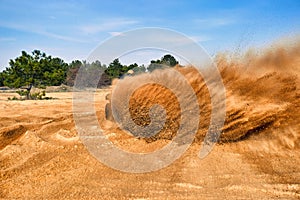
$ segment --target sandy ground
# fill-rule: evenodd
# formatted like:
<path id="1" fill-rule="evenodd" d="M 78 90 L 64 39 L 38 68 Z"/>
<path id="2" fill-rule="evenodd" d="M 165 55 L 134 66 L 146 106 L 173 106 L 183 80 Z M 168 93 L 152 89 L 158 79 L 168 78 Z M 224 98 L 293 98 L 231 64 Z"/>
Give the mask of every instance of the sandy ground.
<path id="1" fill-rule="evenodd" d="M 7 97 L 14 95 L 9 93 L 0 93 L 0 100 L 0 181 L 0 198 L 5 199 L 139 199 L 300 199 L 300 150 L 297 146 L 299 141 L 299 132 L 291 127 L 285 129 L 286 133 L 279 142 L 278 138 L 257 135 L 241 141 L 217 144 L 210 155 L 201 160 L 197 155 L 200 149 L 199 143 L 194 143 L 183 156 L 169 166 L 156 172 L 141 174 L 124 173 L 110 168 L 95 159 L 82 144 L 77 135 L 72 114 L 72 93 L 49 93 L 48 95 L 59 99 L 39 101 L 7 101 Z M 123 139 L 110 137 L 112 141 L 119 144 L 124 148 L 149 151 L 168 142 L 163 140 L 150 143 L 129 138 Z M 99 120 L 103 126 L 110 126 L 105 123 L 104 117 L 105 95 L 110 91 L 102 90 L 97 93 L 97 105 Z"/>
<path id="2" fill-rule="evenodd" d="M 53 100 L 23 101 L 7 101 L 8 97 L 17 96 L 10 93 L 0 93 L 0 198 L 5 199 L 300 199 L 300 59 L 299 55 L 300 41 L 292 47 L 287 48 L 281 47 L 268 49 L 258 56 L 249 54 L 243 59 L 231 60 L 221 56 L 217 62 L 226 90 L 226 119 L 219 142 L 207 157 L 200 159 L 198 154 L 210 120 L 210 97 L 199 74 L 190 68 L 178 68 L 188 81 L 196 95 L 202 121 L 199 126 L 194 142 L 184 154 L 169 166 L 158 171 L 140 174 L 122 172 L 104 165 L 91 155 L 78 136 L 73 117 L 72 92 L 56 93 L 47 93 Z M 129 112 L 135 124 L 143 126 L 150 123 L 148 112 L 153 103 L 163 105 L 166 111 L 166 124 L 160 132 L 147 140 L 136 138 L 125 133 L 114 123 L 105 120 L 104 114 L 107 101 L 105 97 L 111 90 L 97 90 L 95 104 L 97 119 L 109 140 L 124 150 L 138 153 L 155 151 L 169 143 L 176 133 L 181 118 L 176 99 L 167 89 L 154 84 L 140 88 L 131 95 L 130 109 L 124 110 L 122 106 L 116 107 L 120 117 Z M 180 87 L 182 83 L 168 73 L 160 72 L 150 75 L 165 80 Z M 139 76 L 123 80 L 119 101 L 123 100 L 122 93 L 126 94 L 127 89 L 139 80 Z M 186 97 L 187 108 L 191 110 L 195 108 Z M 127 125 L 126 117 L 122 126 Z M 187 123 L 193 123 L 192 119 Z"/>

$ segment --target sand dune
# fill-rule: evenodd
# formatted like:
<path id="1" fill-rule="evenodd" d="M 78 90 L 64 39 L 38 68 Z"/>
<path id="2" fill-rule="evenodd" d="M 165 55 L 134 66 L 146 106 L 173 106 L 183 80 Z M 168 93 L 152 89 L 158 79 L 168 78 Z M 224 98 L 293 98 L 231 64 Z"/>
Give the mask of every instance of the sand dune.
<path id="1" fill-rule="evenodd" d="M 0 93 L 0 198 L 7 199 L 25 198 L 30 199 L 80 199 L 225 199 L 300 199 L 300 97 L 299 86 L 300 64 L 299 43 L 295 42 L 293 46 L 281 46 L 261 52 L 257 55 L 252 52 L 247 53 L 244 58 L 236 59 L 227 55 L 221 55 L 216 59 L 226 90 L 226 119 L 219 142 L 208 156 L 202 160 L 197 156 L 200 149 L 200 145 L 207 131 L 211 114 L 211 104 L 209 94 L 201 75 L 192 68 L 177 68 L 191 86 L 197 97 L 197 104 L 189 104 L 188 110 L 199 105 L 201 118 L 194 143 L 183 156 L 168 167 L 155 172 L 143 174 L 130 174 L 111 169 L 97 161 L 85 148 L 78 137 L 72 114 L 72 93 L 49 93 L 48 95 L 59 98 L 54 100 L 40 101 L 6 101 L 7 97 L 14 94 Z M 180 123 L 180 108 L 174 94 L 166 88 L 156 84 L 148 84 L 134 92 L 130 100 L 130 115 L 137 125 L 144 126 L 150 124 L 149 110 L 153 104 L 159 104 L 165 107 L 167 119 L 163 129 L 156 135 L 143 139 L 137 139 L 121 130 L 115 123 L 106 121 L 104 117 L 105 97 L 111 90 L 99 90 L 96 94 L 96 106 L 99 123 L 112 142 L 124 149 L 135 152 L 151 152 L 169 143 L 176 133 Z M 161 77 L 180 85 L 180 81 L 167 77 L 168 71 L 154 73 L 146 76 Z M 142 76 L 123 79 L 122 84 L 125 93 L 127 84 L 138 81 Z M 123 128 L 131 129 L 124 122 Z M 120 107 L 119 113 L 125 112 Z"/>
<path id="2" fill-rule="evenodd" d="M 229 59 L 222 55 L 217 58 L 217 64 L 221 74 L 226 90 L 226 120 L 221 134 L 220 142 L 233 142 L 249 138 L 252 135 L 272 132 L 272 130 L 284 129 L 292 127 L 299 132 L 298 120 L 299 118 L 299 94 L 300 57 L 298 53 L 300 42 L 298 46 L 288 47 L 278 47 L 272 51 L 267 49 L 264 54 L 255 57 L 248 55 L 242 60 Z M 145 140 L 150 141 L 154 141 L 158 139 L 172 139 L 176 133 L 180 124 L 181 110 L 180 105 L 175 94 L 168 88 L 160 84 L 146 84 L 135 91 L 131 97 L 129 108 L 130 115 L 135 123 L 140 126 L 149 125 L 151 121 L 149 114 L 151 107 L 156 104 L 162 105 L 165 109 L 167 114 L 166 122 L 162 130 L 156 135 Z M 201 142 L 207 131 L 211 115 L 211 108 L 210 95 L 205 83 L 201 76 L 196 69 L 189 67 L 182 68 L 178 67 L 175 69 L 182 74 L 192 88 L 197 96 L 198 102 L 193 102 L 188 98 L 184 98 L 188 106 L 187 111 L 193 110 L 198 106 L 200 110 L 200 115 L 199 130 L 196 136 L 196 140 Z M 126 116 L 128 111 L 123 102 L 128 89 L 132 85 L 146 79 L 152 80 L 163 79 L 174 84 L 182 91 L 186 89 L 182 80 L 175 78 L 171 75 L 171 70 L 159 70 L 152 73 L 122 80 L 118 84 L 118 90 L 123 92 L 116 95 L 116 104 L 115 109 L 118 116 Z M 121 121 L 121 125 L 128 130 L 134 129 L 125 117 Z M 251 56 L 251 65 L 248 63 Z"/>

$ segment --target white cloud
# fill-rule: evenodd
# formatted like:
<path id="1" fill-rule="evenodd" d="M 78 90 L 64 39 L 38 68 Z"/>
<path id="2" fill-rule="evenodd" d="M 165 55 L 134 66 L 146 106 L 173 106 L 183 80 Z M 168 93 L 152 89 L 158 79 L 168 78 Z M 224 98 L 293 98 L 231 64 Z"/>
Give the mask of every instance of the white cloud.
<path id="1" fill-rule="evenodd" d="M 120 61 L 125 64 L 128 65 L 133 63 L 137 63 L 140 65 L 145 64 L 143 65 L 147 65 L 149 64 L 151 60 L 155 60 L 159 59 L 164 55 L 168 53 L 166 52 L 161 50 L 155 49 L 140 49 L 134 51 L 128 52 L 120 57 Z"/>
<path id="2" fill-rule="evenodd" d="M 215 28 L 217 27 L 230 25 L 236 23 L 236 20 L 235 20 L 231 18 L 210 18 L 206 19 L 196 19 L 194 20 L 194 24 L 200 28 L 204 29 L 207 28 Z"/>
<path id="3" fill-rule="evenodd" d="M 16 41 L 16 38 L 10 37 L 0 37 L 0 42 L 11 42 Z"/>
<path id="4" fill-rule="evenodd" d="M 112 36 L 120 36 L 125 35 L 121 32 L 110 32 L 108 33 Z"/>
<path id="5" fill-rule="evenodd" d="M 79 28 L 84 34 L 94 34 L 105 31 L 113 31 L 120 28 L 123 28 L 129 25 L 133 25 L 138 23 L 138 21 L 134 20 L 119 18 L 121 19 L 111 19 L 99 22 L 99 23 L 90 24 L 84 25 Z M 110 32 L 113 33 L 118 33 L 116 32 Z"/>
<path id="6" fill-rule="evenodd" d="M 13 29 L 15 30 L 27 32 L 36 34 L 41 35 L 52 38 L 62 40 L 72 42 L 76 42 L 83 43 L 86 41 L 81 40 L 71 37 L 54 33 L 47 31 L 43 30 L 43 28 L 41 27 L 36 26 L 32 25 L 31 26 L 27 25 L 26 26 L 14 23 L 1 23 L 0 21 L 0 27 L 3 27 Z"/>
<path id="7" fill-rule="evenodd" d="M 66 41 L 73 42 L 85 43 L 85 41 L 71 37 L 57 34 L 45 31 L 34 31 L 34 33 L 42 35 L 56 39 L 62 40 Z"/>
<path id="8" fill-rule="evenodd" d="M 198 43 L 199 42 L 203 42 L 212 40 L 212 38 L 208 36 L 202 35 L 200 36 L 190 36 L 189 38 L 193 40 Z"/>

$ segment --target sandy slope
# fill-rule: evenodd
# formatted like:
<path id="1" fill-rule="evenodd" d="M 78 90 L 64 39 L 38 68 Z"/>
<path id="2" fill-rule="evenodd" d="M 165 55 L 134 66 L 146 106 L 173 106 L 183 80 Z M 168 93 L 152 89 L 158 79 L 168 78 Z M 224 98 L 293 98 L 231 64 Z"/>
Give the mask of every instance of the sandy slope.
<path id="1" fill-rule="evenodd" d="M 156 172 L 144 174 L 129 174 L 114 170 L 100 163 L 90 155 L 78 139 L 72 118 L 72 93 L 51 94 L 60 97 L 60 100 L 37 101 L 21 101 L 16 102 L 1 100 L 1 127 L 0 173 L 1 177 L 0 194 L 2 198 L 39 198 L 116 199 L 164 199 L 168 198 L 183 199 L 221 199 L 225 198 L 262 199 L 278 198 L 287 199 L 295 199 L 300 198 L 300 153 L 299 148 L 293 148 L 292 140 L 300 136 L 296 133 L 291 129 L 287 129 L 285 137 L 280 141 L 276 138 L 261 137 L 245 140 L 235 143 L 226 143 L 216 146 L 214 150 L 209 156 L 201 161 L 197 156 L 200 146 L 196 143 L 186 152 L 184 156 L 168 167 Z M 99 103 L 99 116 L 103 121 L 104 97 L 107 91 L 103 91 L 98 93 Z M 151 143 L 140 141 L 136 144 L 136 148 L 154 149 L 155 144 L 160 145 L 158 141 Z M 122 147 L 131 146 L 136 142 L 124 139 L 120 142 Z M 285 142 L 290 148 L 283 147 L 279 142 Z M 6 94 L 1 94 L 3 100 Z M 9 144 L 5 141 L 9 139 Z"/>
<path id="2" fill-rule="evenodd" d="M 278 49 L 253 58 L 248 55 L 250 63 L 245 59 L 241 61 L 230 61 L 221 57 L 218 63 L 226 90 L 226 119 L 219 142 L 208 156 L 202 160 L 197 156 L 209 123 L 210 111 L 209 96 L 201 78 L 190 68 L 178 69 L 187 79 L 197 95 L 202 118 L 194 143 L 182 157 L 169 166 L 156 172 L 141 174 L 124 173 L 110 168 L 97 161 L 84 147 L 78 137 L 73 119 L 72 108 L 72 93 L 49 93 L 49 95 L 59 99 L 40 101 L 7 101 L 7 97 L 14 95 L 0 92 L 0 198 L 7 199 L 23 198 L 28 199 L 188 199 L 300 199 L 300 129 L 299 52 L 299 45 L 292 49 L 286 50 Z M 168 120 L 163 130 L 153 137 L 146 139 L 137 139 L 124 133 L 117 125 L 104 119 L 105 97 L 111 90 L 99 90 L 96 95 L 96 106 L 99 122 L 112 142 L 124 149 L 136 152 L 150 152 L 160 148 L 170 142 L 177 130 L 180 117 L 174 96 L 165 88 L 155 85 L 147 85 L 134 93 L 130 102 L 130 113 L 135 123 L 141 125 L 149 124 L 148 110 L 153 103 L 160 103 L 166 108 Z M 126 83 L 130 79 L 124 79 L 123 85 L 126 92 Z M 165 76 L 162 72 L 153 76 Z"/>

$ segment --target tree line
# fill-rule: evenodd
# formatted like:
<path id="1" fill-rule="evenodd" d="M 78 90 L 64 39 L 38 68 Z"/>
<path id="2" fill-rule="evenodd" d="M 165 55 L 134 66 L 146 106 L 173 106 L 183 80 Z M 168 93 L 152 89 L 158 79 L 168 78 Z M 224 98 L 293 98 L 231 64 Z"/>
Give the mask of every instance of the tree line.
<path id="1" fill-rule="evenodd" d="M 118 59 L 113 60 L 108 66 L 98 61 L 90 63 L 83 61 L 75 60 L 70 63 L 67 63 L 62 59 L 58 57 L 53 57 L 39 50 L 35 50 L 30 54 L 25 51 L 22 51 L 19 57 L 10 60 L 9 65 L 3 72 L 0 72 L 0 87 L 5 86 L 12 88 L 24 88 L 22 95 L 26 96 L 27 100 L 31 98 L 30 92 L 33 87 L 43 88 L 47 86 L 58 86 L 62 84 L 73 86 L 77 74 L 80 68 L 82 67 L 89 72 L 90 70 L 90 76 L 93 77 L 93 73 L 95 68 L 101 71 L 102 75 L 98 83 L 98 88 L 110 85 L 114 78 L 120 78 L 125 75 L 131 70 L 132 74 L 146 73 L 162 67 L 162 65 L 172 67 L 178 64 L 178 62 L 172 55 L 168 54 L 157 60 L 152 60 L 147 67 L 143 65 L 139 66 L 135 63 L 128 65 L 122 65 Z"/>

